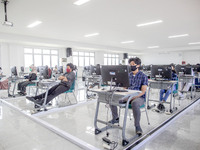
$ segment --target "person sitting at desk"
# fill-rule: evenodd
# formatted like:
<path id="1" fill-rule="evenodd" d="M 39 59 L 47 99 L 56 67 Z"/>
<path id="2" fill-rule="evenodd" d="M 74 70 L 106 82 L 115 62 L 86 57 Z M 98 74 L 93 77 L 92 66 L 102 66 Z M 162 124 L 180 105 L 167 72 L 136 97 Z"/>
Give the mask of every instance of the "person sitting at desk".
<path id="1" fill-rule="evenodd" d="M 160 102 L 162 102 L 158 104 L 157 108 L 162 111 L 166 109 L 165 108 L 163 104 L 163 102 L 166 102 L 168 98 L 171 93 L 171 88 L 167 89 L 169 90 L 161 89 L 160 92 Z M 175 67 L 172 63 L 171 67 L 172 69 L 172 80 L 177 80 L 178 79 L 177 76 L 175 69 Z M 173 88 L 173 91 L 176 91 L 176 85 L 177 87 L 176 83 Z"/>
<path id="2" fill-rule="evenodd" d="M 8 89 L 8 79 L 3 80 L 5 81 L 0 81 L 0 85 L 0 89 Z M 3 72 L 1 66 L 0 68 L 0 75 L 1 77 L 3 74 Z M 3 78 L 0 77 L 0 79 L 1 80 Z"/>
<path id="3" fill-rule="evenodd" d="M 139 136 L 142 134 L 142 130 L 140 124 L 140 115 L 141 117 L 140 106 L 142 106 L 144 104 L 145 100 L 146 91 L 148 84 L 148 79 L 146 75 L 138 69 L 140 68 L 141 62 L 140 58 L 136 57 L 137 58 L 130 58 L 128 62 L 129 62 L 131 69 L 131 73 L 130 71 L 129 77 L 130 87 L 127 88 L 131 90 L 137 90 L 142 92 L 139 95 L 132 98 L 131 103 L 134 119 L 135 126 L 136 132 Z M 117 111 L 117 106 L 110 105 L 110 106 L 112 113 L 112 120 L 108 122 L 113 124 L 115 123 L 119 123 L 119 119 Z M 122 102 L 122 103 L 126 102 L 126 100 L 120 102 Z"/>
<path id="4" fill-rule="evenodd" d="M 19 94 L 24 96 L 25 94 L 26 96 L 26 88 L 28 85 L 33 83 L 32 80 L 36 80 L 37 76 L 37 74 L 36 67 L 33 65 L 32 64 L 29 68 L 31 72 L 27 78 L 27 80 L 22 82 L 18 83 L 18 87 L 19 93 L 18 91 Z"/>
<path id="5" fill-rule="evenodd" d="M 61 94 L 69 90 L 75 79 L 75 72 L 74 74 L 73 69 L 74 67 L 72 63 L 68 63 L 67 66 L 67 72 L 63 74 L 63 75 L 58 78 L 58 79 L 62 81 L 58 84 L 49 89 L 47 99 L 46 104 L 48 103 L 56 97 Z M 45 94 L 47 93 L 43 93 L 34 97 L 29 97 L 27 96 L 26 98 L 31 101 L 32 101 L 37 104 L 40 105 L 42 105 L 44 102 Z M 35 105 L 36 107 L 38 106 L 36 105 Z"/>
<path id="6" fill-rule="evenodd" d="M 187 82 L 183 81 L 185 82 L 178 82 L 178 99 L 180 100 L 185 98 L 183 93 L 189 91 L 189 90 L 191 87 L 193 83 L 193 79 L 188 80 Z M 191 76 L 194 76 L 194 73 L 192 69 L 191 74 Z M 179 77 L 181 77 L 180 74 Z"/>

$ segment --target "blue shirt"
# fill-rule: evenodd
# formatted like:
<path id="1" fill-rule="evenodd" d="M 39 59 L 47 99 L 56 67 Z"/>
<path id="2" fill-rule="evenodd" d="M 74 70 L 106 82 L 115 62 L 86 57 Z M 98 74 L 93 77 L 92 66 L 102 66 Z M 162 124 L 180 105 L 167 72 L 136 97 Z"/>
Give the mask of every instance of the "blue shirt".
<path id="1" fill-rule="evenodd" d="M 132 71 L 131 73 L 130 71 L 129 75 L 129 79 L 130 87 L 128 89 L 141 91 L 142 85 L 147 85 L 148 87 L 148 78 L 143 72 L 139 71 L 138 74 L 137 72 L 135 76 Z M 145 94 L 141 96 L 141 97 L 145 98 L 146 94 L 145 92 Z"/>

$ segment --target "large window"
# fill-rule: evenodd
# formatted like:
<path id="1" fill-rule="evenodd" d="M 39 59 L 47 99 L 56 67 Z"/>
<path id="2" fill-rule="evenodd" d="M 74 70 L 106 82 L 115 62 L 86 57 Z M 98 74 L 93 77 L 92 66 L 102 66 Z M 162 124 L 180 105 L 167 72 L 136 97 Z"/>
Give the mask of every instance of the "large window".
<path id="1" fill-rule="evenodd" d="M 119 55 L 115 54 L 104 54 L 104 65 L 119 65 Z"/>
<path id="2" fill-rule="evenodd" d="M 84 67 L 82 66 L 87 66 L 94 65 L 94 53 L 90 52 L 73 52 L 73 64 L 77 66 Z"/>
<path id="3" fill-rule="evenodd" d="M 31 48 L 24 48 L 24 55 L 25 67 L 29 67 L 32 63 L 33 64 L 36 66 L 43 66 L 48 65 L 50 67 L 55 67 L 53 66 L 58 65 L 58 50 L 43 49 Z"/>
<path id="4" fill-rule="evenodd" d="M 129 65 L 128 60 L 131 58 L 135 58 L 137 56 L 133 56 L 132 55 L 128 56 L 128 59 L 125 59 L 125 64 L 128 65 Z"/>

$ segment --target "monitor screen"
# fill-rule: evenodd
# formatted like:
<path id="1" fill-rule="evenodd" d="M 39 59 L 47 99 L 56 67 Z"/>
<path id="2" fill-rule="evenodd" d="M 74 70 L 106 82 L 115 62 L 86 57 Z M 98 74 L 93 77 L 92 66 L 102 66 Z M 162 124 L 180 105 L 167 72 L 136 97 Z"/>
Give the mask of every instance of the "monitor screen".
<path id="1" fill-rule="evenodd" d="M 58 68 L 58 72 L 59 74 L 63 73 L 63 66 L 59 66 Z"/>
<path id="2" fill-rule="evenodd" d="M 11 75 L 13 76 L 17 76 L 17 70 L 16 66 L 15 66 L 11 68 Z"/>
<path id="3" fill-rule="evenodd" d="M 152 65 L 151 70 L 151 79 L 158 79 L 171 80 L 172 78 L 172 70 L 170 65 Z"/>
<path id="4" fill-rule="evenodd" d="M 91 65 L 89 69 L 90 75 L 101 75 L 101 66 L 99 65 L 93 66 Z"/>
<path id="5" fill-rule="evenodd" d="M 113 83 L 112 84 L 114 86 L 125 87 L 129 87 L 129 70 L 128 72 L 129 67 L 126 65 L 103 65 L 101 69 L 101 72 L 103 85 L 111 85 L 111 81 L 111 79 Z"/>
<path id="6" fill-rule="evenodd" d="M 24 68 L 25 67 L 21 66 L 21 72 L 24 72 Z"/>
<path id="7" fill-rule="evenodd" d="M 142 70 L 145 71 L 151 71 L 151 65 L 144 65 L 143 67 L 142 65 Z"/>
<path id="8" fill-rule="evenodd" d="M 48 73 L 48 66 L 41 66 L 39 67 L 40 77 L 41 75 L 44 79 L 48 79 L 49 78 Z"/>

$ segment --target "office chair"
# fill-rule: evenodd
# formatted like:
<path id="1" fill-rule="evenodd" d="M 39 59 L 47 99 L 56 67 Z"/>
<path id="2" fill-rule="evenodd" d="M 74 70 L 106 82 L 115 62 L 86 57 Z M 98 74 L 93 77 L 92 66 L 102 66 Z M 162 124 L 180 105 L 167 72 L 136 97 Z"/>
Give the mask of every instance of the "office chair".
<path id="1" fill-rule="evenodd" d="M 72 93 L 76 101 L 77 104 L 77 99 L 75 93 L 75 79 L 71 86 L 69 90 L 63 93 L 65 93 L 65 101 L 67 96 L 70 103 L 71 105 L 71 102 L 69 98 L 68 93 Z"/>

